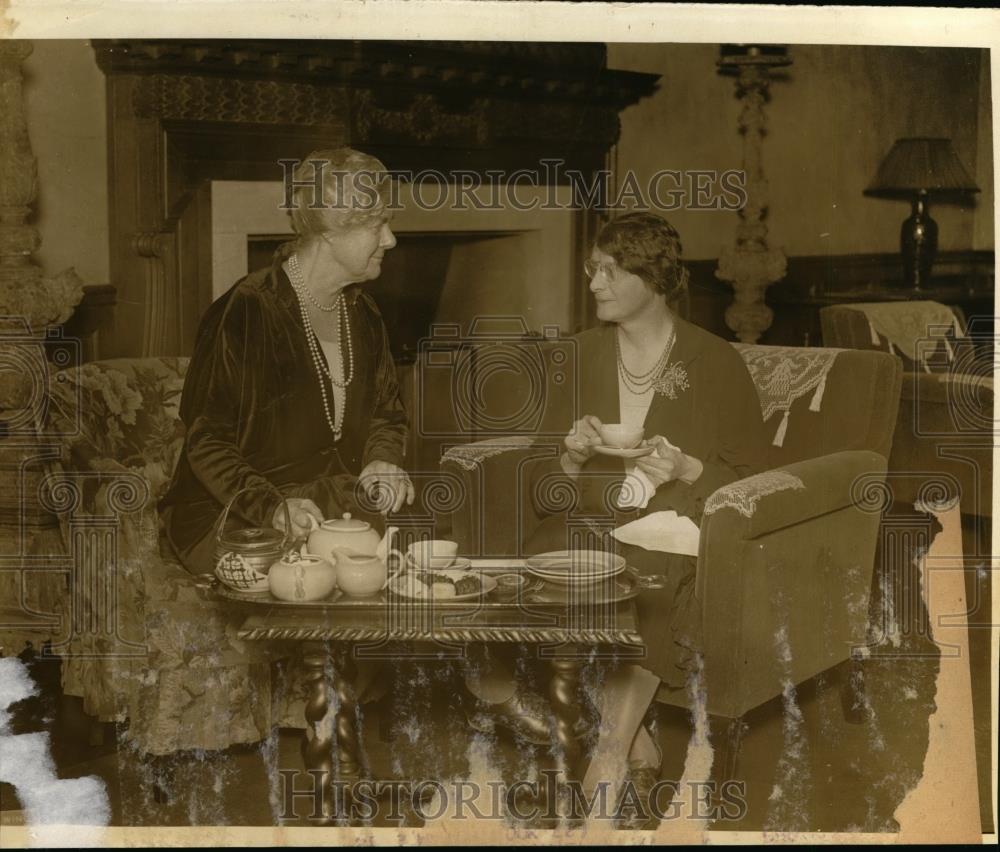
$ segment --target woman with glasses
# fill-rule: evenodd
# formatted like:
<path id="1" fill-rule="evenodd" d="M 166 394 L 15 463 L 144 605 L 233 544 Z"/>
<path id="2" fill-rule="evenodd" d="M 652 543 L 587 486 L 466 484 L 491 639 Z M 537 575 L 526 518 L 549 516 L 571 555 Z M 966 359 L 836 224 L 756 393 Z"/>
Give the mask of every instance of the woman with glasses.
<path id="1" fill-rule="evenodd" d="M 187 436 L 171 487 L 162 504 L 168 537 L 184 565 L 195 574 L 212 570 L 215 526 L 225 505 L 242 490 L 229 515 L 231 524 L 249 527 L 284 527 L 284 502 L 288 507 L 294 536 L 306 535 L 313 523 L 348 511 L 363 514 L 357 503 L 357 488 L 382 497 L 381 510 L 394 511 L 414 499 L 413 487 L 402 465 L 407 427 L 384 322 L 363 284 L 379 276 L 384 255 L 396 244 L 386 207 L 388 177 L 381 161 L 360 152 L 345 148 L 313 152 L 295 170 L 290 218 L 297 238 L 278 249 L 271 267 L 248 275 L 210 306 L 202 322 L 184 386 L 180 412 Z"/>
<path id="2" fill-rule="evenodd" d="M 577 335 L 577 372 L 587 380 L 580 382 L 579 415 L 564 440 L 562 457 L 545 471 L 573 484 L 578 502 L 574 513 L 610 517 L 615 528 L 653 512 L 671 510 L 699 524 L 705 499 L 722 486 L 757 472 L 764 464 L 766 443 L 756 389 L 740 355 L 731 344 L 680 318 L 671 307 L 686 291 L 687 273 L 682 264 L 679 234 L 667 221 L 651 213 L 630 213 L 611 222 L 599 233 L 586 268 L 600 326 Z M 603 723 L 583 788 L 590 795 L 601 781 L 616 782 L 625 772 L 640 792 L 655 783 L 661 763 L 659 748 L 642 722 L 661 684 L 682 689 L 696 668 L 700 626 L 694 592 L 696 558 L 619 545 L 620 551 L 641 573 L 655 575 L 662 589 L 642 591 L 637 600 L 639 628 L 648 652 L 640 664 L 618 666 L 606 676 L 597 704 Z M 601 426 L 614 423 L 642 429 L 651 454 L 632 460 L 602 453 Z M 570 548 L 566 513 L 546 516 L 527 545 L 528 553 Z M 468 681 L 473 693 L 503 695 L 502 684 L 514 681 L 498 669 Z M 500 708 L 515 706 L 521 714 L 519 729 L 527 730 L 530 704 L 511 684 L 513 694 Z M 537 488 L 533 490 L 538 514 L 548 514 Z M 547 726 L 542 719 L 535 726 L 544 731 Z"/>

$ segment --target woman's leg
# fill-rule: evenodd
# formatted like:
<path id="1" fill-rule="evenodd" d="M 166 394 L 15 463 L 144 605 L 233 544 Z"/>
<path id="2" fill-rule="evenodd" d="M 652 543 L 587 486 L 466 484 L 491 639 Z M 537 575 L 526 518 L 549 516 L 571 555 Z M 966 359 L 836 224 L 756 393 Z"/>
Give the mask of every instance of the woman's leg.
<path id="1" fill-rule="evenodd" d="M 592 795 L 601 781 L 617 784 L 625 777 L 631 752 L 636 748 L 635 757 L 645 760 L 651 758 L 650 762 L 653 766 L 660 753 L 641 724 L 661 682 L 654 674 L 637 665 L 627 665 L 612 671 L 606 679 L 599 694 L 598 705 L 601 721 L 597 744 L 583 782 L 583 790 L 588 797 Z"/>

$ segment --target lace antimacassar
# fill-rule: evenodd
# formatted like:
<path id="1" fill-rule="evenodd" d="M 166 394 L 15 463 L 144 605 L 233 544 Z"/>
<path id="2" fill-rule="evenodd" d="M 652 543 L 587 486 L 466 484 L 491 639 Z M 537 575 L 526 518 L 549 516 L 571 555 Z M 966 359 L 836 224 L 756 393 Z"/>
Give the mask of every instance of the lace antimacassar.
<path id="1" fill-rule="evenodd" d="M 732 508 L 747 518 L 753 518 L 758 502 L 762 497 L 785 490 L 804 490 L 805 486 L 801 479 L 785 471 L 773 470 L 750 477 L 720 488 L 706 500 L 703 513 L 707 516 L 723 508 Z"/>

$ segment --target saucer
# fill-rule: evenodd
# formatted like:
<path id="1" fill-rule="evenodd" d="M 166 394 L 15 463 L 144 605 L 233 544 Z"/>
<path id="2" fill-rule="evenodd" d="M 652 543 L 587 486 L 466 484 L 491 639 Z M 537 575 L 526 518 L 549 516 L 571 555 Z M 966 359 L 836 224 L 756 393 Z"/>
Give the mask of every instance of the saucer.
<path id="1" fill-rule="evenodd" d="M 593 446 L 594 451 L 601 454 L 615 457 L 632 459 L 647 456 L 653 454 L 656 448 L 652 446 L 640 447 L 629 449 L 617 448 L 600 445 Z"/>
<path id="2" fill-rule="evenodd" d="M 471 567 L 471 560 L 465 557 L 432 557 L 430 566 L 426 567 L 421 566 L 416 563 L 411 554 L 406 554 L 406 566 L 415 572 L 432 571 L 459 570 L 469 570 Z"/>

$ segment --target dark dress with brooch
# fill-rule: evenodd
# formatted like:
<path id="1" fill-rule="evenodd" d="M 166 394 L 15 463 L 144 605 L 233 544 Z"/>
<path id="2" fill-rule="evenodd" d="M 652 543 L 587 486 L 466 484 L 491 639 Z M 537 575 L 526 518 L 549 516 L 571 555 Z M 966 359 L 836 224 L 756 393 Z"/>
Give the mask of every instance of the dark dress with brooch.
<path id="1" fill-rule="evenodd" d="M 615 527 L 657 511 L 672 510 L 700 524 L 705 500 L 720 487 L 761 471 L 765 456 L 766 443 L 759 400 L 754 385 L 741 356 L 730 343 L 686 321 L 675 318 L 676 339 L 665 370 L 670 380 L 663 383 L 663 392 L 654 392 L 644 423 L 646 438 L 660 435 L 705 466 L 701 475 L 693 484 L 675 481 L 662 485 L 650 499 L 645 509 L 623 511 L 608 502 L 626 473 L 622 459 L 600 455 L 592 456 L 576 479 L 569 479 L 578 496 L 574 514 L 611 519 Z M 662 590 L 642 592 L 637 600 L 640 631 L 648 649 L 643 665 L 671 686 L 682 686 L 692 665 L 692 652 L 697 648 L 702 624 L 700 609 L 694 594 L 697 559 L 618 544 L 618 551 L 641 573 L 658 575 L 666 585 Z M 607 324 L 576 336 L 580 382 L 579 416 L 595 415 L 604 423 L 620 422 L 618 373 L 614 325 Z M 545 517 L 527 543 L 529 552 L 566 548 L 566 514 Z M 550 474 L 557 463 L 544 464 Z M 567 416 L 567 428 L 576 417 Z"/>
<path id="2" fill-rule="evenodd" d="M 308 345 L 297 296 L 281 266 L 289 248 L 282 248 L 270 268 L 250 274 L 212 304 L 204 316 L 184 384 L 180 414 L 186 430 L 185 444 L 170 487 L 161 504 L 168 539 L 187 569 L 195 573 L 210 572 L 214 530 L 224 506 L 245 486 L 253 489 L 237 499 L 230 514 L 229 526 L 269 527 L 280 498 L 267 486 L 274 486 L 284 496 L 312 499 L 327 518 L 349 511 L 365 517 L 353 497 L 358 474 L 373 459 L 403 465 L 407 426 L 385 327 L 375 302 L 360 286 L 350 285 L 345 294 L 354 352 L 354 376 L 347 389 L 341 440 L 336 441 L 325 417 L 317 374 Z"/>

